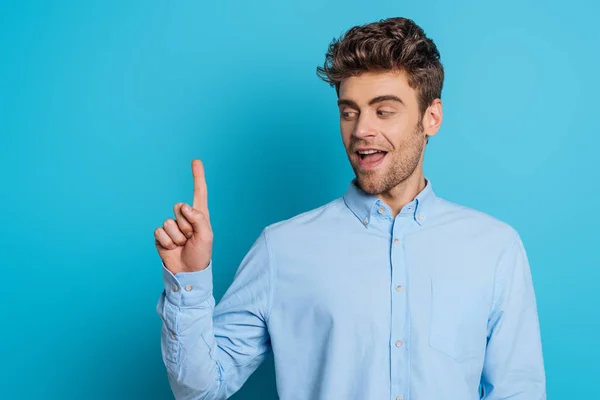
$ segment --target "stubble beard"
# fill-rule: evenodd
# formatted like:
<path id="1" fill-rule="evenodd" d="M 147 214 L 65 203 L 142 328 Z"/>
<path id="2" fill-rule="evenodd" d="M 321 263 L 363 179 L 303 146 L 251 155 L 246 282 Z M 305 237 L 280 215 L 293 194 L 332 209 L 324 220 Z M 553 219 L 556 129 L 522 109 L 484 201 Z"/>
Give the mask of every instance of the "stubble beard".
<path id="1" fill-rule="evenodd" d="M 358 185 L 365 192 L 372 195 L 378 195 L 390 191 L 395 187 L 400 185 L 413 175 L 420 162 L 424 147 L 426 142 L 423 135 L 424 129 L 420 120 L 405 142 L 400 144 L 396 150 L 390 152 L 385 156 L 391 158 L 385 161 L 390 165 L 383 171 L 379 170 L 371 171 L 360 170 L 358 165 L 352 164 Z"/>

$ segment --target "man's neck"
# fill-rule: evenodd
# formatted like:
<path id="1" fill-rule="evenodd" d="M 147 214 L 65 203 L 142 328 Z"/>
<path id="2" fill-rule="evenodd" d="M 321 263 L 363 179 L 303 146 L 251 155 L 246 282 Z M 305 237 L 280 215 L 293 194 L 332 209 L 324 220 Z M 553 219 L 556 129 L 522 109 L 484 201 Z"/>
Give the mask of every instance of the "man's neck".
<path id="1" fill-rule="evenodd" d="M 417 195 L 425 188 L 426 184 L 425 178 L 422 171 L 416 171 L 413 175 L 401 183 L 390 190 L 376 196 L 390 207 L 394 218 L 398 215 L 404 206 L 414 200 Z"/>

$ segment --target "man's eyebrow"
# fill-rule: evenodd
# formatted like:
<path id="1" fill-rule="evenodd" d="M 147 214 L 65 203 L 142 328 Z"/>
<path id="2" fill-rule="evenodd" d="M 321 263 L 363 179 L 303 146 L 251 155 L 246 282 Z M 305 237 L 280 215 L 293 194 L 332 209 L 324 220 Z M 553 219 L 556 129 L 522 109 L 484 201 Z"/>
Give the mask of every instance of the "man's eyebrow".
<path id="1" fill-rule="evenodd" d="M 398 97 L 394 95 L 381 95 L 383 96 L 378 96 L 374 98 L 369 101 L 369 106 L 382 102 L 387 101 L 394 101 L 404 105 L 406 104 Z M 352 100 L 342 98 L 337 101 L 338 106 L 349 106 L 355 108 L 359 108 L 356 102 Z"/>
<path id="2" fill-rule="evenodd" d="M 374 98 L 369 101 L 369 105 L 371 105 L 382 102 L 387 101 L 393 101 L 401 103 L 403 105 L 405 105 L 403 101 L 398 97 L 394 95 L 383 95 Z"/>
<path id="3" fill-rule="evenodd" d="M 344 99 L 342 98 L 337 101 L 338 106 L 349 106 L 357 109 L 359 108 L 357 104 L 353 101 L 349 99 Z"/>

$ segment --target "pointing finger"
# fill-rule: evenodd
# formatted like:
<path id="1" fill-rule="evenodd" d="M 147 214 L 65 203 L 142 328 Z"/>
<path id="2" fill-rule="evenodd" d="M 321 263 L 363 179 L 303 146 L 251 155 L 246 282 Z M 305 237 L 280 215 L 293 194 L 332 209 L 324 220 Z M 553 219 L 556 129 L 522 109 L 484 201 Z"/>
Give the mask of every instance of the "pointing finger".
<path id="1" fill-rule="evenodd" d="M 203 212 L 208 213 L 207 188 L 204 169 L 202 162 L 199 160 L 193 160 L 192 165 L 192 170 L 194 181 L 194 188 L 193 203 L 192 207 Z"/>

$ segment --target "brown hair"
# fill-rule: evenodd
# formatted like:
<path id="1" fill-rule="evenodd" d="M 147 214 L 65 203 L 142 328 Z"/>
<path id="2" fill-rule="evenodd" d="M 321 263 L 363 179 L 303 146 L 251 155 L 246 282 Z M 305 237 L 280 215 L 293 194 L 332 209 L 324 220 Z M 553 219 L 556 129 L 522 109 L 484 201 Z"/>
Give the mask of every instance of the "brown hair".
<path id="1" fill-rule="evenodd" d="M 426 36 L 422 28 L 409 19 L 405 18 L 391 18 L 354 27 L 350 29 L 338 39 L 333 39 L 329 46 L 323 67 L 317 67 L 317 75 L 326 82 L 335 87 L 339 95 L 340 81 L 351 76 L 355 76 L 364 72 L 391 71 L 402 71 L 407 74 L 409 86 L 416 91 L 419 104 L 420 112 L 424 113 L 428 106 L 437 98 L 441 98 L 444 76 L 444 71 L 440 59 L 440 55 L 434 42 Z"/>

